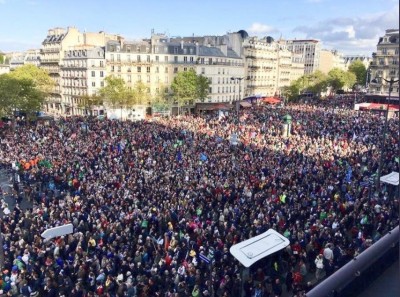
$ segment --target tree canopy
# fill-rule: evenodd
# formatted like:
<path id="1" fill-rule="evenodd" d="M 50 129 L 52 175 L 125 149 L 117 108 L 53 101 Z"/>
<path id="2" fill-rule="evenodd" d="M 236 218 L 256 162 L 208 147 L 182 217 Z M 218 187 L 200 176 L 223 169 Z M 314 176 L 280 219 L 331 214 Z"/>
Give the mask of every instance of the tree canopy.
<path id="1" fill-rule="evenodd" d="M 151 100 L 151 96 L 147 85 L 145 85 L 142 81 L 138 81 L 134 86 L 134 88 L 128 93 L 130 93 L 129 97 L 130 99 L 128 102 L 128 106 L 132 106 L 137 104 L 140 105 L 148 105 Z"/>
<path id="2" fill-rule="evenodd" d="M 209 80 L 205 77 L 201 75 L 197 75 L 193 69 L 188 70 L 190 71 L 179 72 L 175 77 L 171 85 L 173 91 L 173 95 L 178 105 L 184 105 L 199 99 L 203 101 L 207 98 L 208 94 L 209 86 Z"/>
<path id="3" fill-rule="evenodd" d="M 27 64 L 17 68 L 9 73 L 10 77 L 18 79 L 23 79 L 32 80 L 38 89 L 45 94 L 48 94 L 52 89 L 54 85 L 54 81 L 48 74 L 45 70 L 37 67 L 37 66 L 31 64 Z"/>
<path id="4" fill-rule="evenodd" d="M 361 85 L 365 85 L 367 74 L 367 70 L 363 62 L 359 60 L 356 60 L 349 65 L 348 70 L 349 72 L 354 73 L 354 74 L 356 77 L 356 84 Z"/>
<path id="5" fill-rule="evenodd" d="M 127 86 L 126 88 L 125 81 L 121 78 L 117 78 L 113 76 L 107 76 L 105 79 L 105 86 L 99 89 L 99 93 L 100 97 L 105 101 L 103 102 L 112 106 L 113 108 L 126 106 L 128 95 L 129 97 Z"/>
<path id="6" fill-rule="evenodd" d="M 26 113 L 28 117 L 33 116 L 36 112 L 40 111 L 45 100 L 45 93 L 38 88 L 33 80 L 24 78 L 18 79 L 7 74 L 2 74 L 4 75 L 0 75 L 0 114 L 3 116 L 9 116 L 13 114 L 13 112 L 18 111 Z"/>

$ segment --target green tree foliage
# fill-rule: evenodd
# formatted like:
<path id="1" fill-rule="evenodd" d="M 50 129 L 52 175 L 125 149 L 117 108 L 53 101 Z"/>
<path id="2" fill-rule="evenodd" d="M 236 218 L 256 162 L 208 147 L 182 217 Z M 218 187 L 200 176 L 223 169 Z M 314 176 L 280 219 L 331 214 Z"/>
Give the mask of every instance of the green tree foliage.
<path id="1" fill-rule="evenodd" d="M 302 81 L 306 81 L 306 84 L 304 90 L 303 88 L 303 92 L 306 91 L 311 92 L 315 95 L 319 95 L 327 90 L 328 84 L 327 78 L 328 79 L 327 75 L 322 72 L 318 70 L 317 71 L 311 74 L 305 75 L 299 79 Z"/>
<path id="2" fill-rule="evenodd" d="M 158 90 L 153 98 L 152 97 L 151 104 L 153 109 L 156 110 L 162 110 L 160 111 L 168 110 L 170 109 L 172 104 L 171 99 L 172 99 L 169 93 L 168 92 L 168 88 L 162 85 L 159 85 Z"/>
<path id="3" fill-rule="evenodd" d="M 97 95 L 84 95 L 79 97 L 80 101 L 79 107 L 84 108 L 86 113 L 92 115 L 92 111 L 93 107 L 102 105 L 103 103 L 103 99 L 101 96 Z"/>
<path id="4" fill-rule="evenodd" d="M 355 86 L 357 82 L 357 77 L 355 73 L 348 71 L 346 73 L 346 80 L 345 87 L 349 89 L 353 89 Z"/>
<path id="5" fill-rule="evenodd" d="M 356 82 L 356 76 L 353 72 L 347 71 L 347 72 L 337 68 L 333 68 L 328 74 L 328 85 L 331 87 L 332 91 L 335 91 L 346 88 L 351 89 L 353 88 Z"/>
<path id="6" fill-rule="evenodd" d="M 335 68 L 328 72 L 328 83 L 332 90 L 332 91 L 336 91 L 342 89 L 346 86 L 347 82 L 347 76 L 346 72 L 338 68 Z"/>
<path id="7" fill-rule="evenodd" d="M 354 73 L 356 77 L 356 84 L 361 85 L 365 85 L 367 73 L 367 70 L 365 66 L 362 61 L 358 60 L 356 60 L 349 65 L 348 72 Z"/>
<path id="8" fill-rule="evenodd" d="M 104 101 L 104 103 L 108 104 L 114 108 L 126 106 L 130 95 L 123 79 L 112 76 L 107 76 L 105 79 L 105 86 L 101 88 L 98 92 L 100 96 Z"/>
<path id="9" fill-rule="evenodd" d="M 283 87 L 282 92 L 283 96 L 289 101 L 292 101 L 297 99 L 302 89 L 302 79 L 300 78 L 296 80 L 291 82 L 290 86 L 287 86 Z"/>
<path id="10" fill-rule="evenodd" d="M 38 89 L 45 94 L 48 94 L 52 89 L 54 85 L 54 81 L 48 74 L 44 69 L 39 68 L 34 65 L 28 64 L 17 68 L 9 73 L 10 77 L 18 79 L 23 79 L 32 80 Z"/>
<path id="11" fill-rule="evenodd" d="M 194 70 L 188 70 L 190 71 L 180 72 L 175 76 L 173 81 L 171 87 L 173 91 L 174 97 L 178 105 L 183 105 L 187 104 L 195 99 L 196 95 L 198 94 L 197 83 L 198 79 L 196 74 Z"/>
<path id="12" fill-rule="evenodd" d="M 0 53 L 0 64 L 4 64 L 5 62 L 5 58 L 4 54 Z"/>
<path id="13" fill-rule="evenodd" d="M 133 89 L 129 93 L 129 99 L 127 102 L 127 106 L 140 105 L 148 105 L 151 100 L 151 95 L 150 93 L 147 85 L 140 81 L 137 81 Z"/>
<path id="14" fill-rule="evenodd" d="M 198 75 L 197 78 L 197 91 L 196 89 L 198 100 L 199 98 L 201 102 L 204 102 L 207 97 L 208 97 L 209 91 L 210 82 L 208 78 L 202 75 Z"/>
<path id="15" fill-rule="evenodd" d="M 5 74 L 0 76 L 0 114 L 4 116 L 8 116 L 12 115 L 14 111 L 18 111 L 25 112 L 28 117 L 33 117 L 36 112 L 40 111 L 45 99 L 45 94 L 36 86 L 34 81 L 26 78 L 18 79 L 7 74 Z"/>

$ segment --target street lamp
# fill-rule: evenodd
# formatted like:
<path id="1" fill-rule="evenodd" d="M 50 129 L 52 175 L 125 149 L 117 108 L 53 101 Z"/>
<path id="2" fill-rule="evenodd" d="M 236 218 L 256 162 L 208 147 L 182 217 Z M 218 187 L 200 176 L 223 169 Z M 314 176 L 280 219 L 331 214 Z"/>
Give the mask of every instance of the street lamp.
<path id="1" fill-rule="evenodd" d="M 239 84 L 238 89 L 238 96 L 239 94 L 238 100 L 234 100 L 235 104 L 236 110 L 237 115 L 239 115 L 239 105 L 241 89 L 241 84 L 240 86 L 241 81 L 245 78 L 241 77 L 231 77 L 231 80 L 234 81 L 234 82 Z"/>
<path id="2" fill-rule="evenodd" d="M 388 126 L 389 105 L 391 99 L 392 85 L 400 81 L 398 79 L 396 80 L 395 81 L 393 77 L 389 80 L 388 80 L 384 78 L 379 78 L 381 79 L 388 83 L 389 83 L 388 101 L 386 105 L 386 112 L 385 117 L 384 128 L 381 141 L 380 154 L 378 170 L 377 174 L 376 187 L 379 192 L 380 186 L 380 179 L 382 170 L 383 162 L 383 157 L 385 150 L 385 142 Z M 375 81 L 377 81 L 376 78 Z"/>

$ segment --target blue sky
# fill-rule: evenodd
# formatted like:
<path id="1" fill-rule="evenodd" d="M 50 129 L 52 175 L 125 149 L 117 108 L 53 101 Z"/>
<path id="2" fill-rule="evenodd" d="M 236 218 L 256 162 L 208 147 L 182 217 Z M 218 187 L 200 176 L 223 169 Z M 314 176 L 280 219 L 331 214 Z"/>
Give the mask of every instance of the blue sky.
<path id="1" fill-rule="evenodd" d="M 277 38 L 293 39 L 314 38 L 322 41 L 323 48 L 336 49 L 346 54 L 370 54 L 375 51 L 378 38 L 389 28 L 399 28 L 399 7 L 398 0 L 242 0 L 142 0 L 68 0 L 0 0 L 0 50 L 4 52 L 17 51 L 40 47 L 50 28 L 74 26 L 83 31 L 93 32 L 102 31 L 120 34 L 127 39 L 149 38 L 152 28 L 157 33 L 166 33 L 170 36 L 219 35 L 244 29 L 252 36 L 270 36 Z"/>

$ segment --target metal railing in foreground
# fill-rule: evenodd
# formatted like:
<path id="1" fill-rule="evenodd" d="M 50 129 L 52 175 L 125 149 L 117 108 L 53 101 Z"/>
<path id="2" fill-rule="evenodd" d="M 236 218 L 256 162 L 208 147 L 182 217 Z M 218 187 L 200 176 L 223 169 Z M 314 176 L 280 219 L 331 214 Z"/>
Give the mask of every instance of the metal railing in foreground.
<path id="1" fill-rule="evenodd" d="M 400 237 L 399 226 L 396 227 L 378 241 L 341 268 L 328 278 L 323 281 L 306 294 L 307 297 L 333 297 L 356 296 L 360 293 L 374 280 L 399 258 L 399 241 Z"/>

